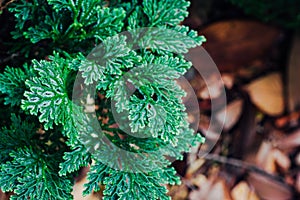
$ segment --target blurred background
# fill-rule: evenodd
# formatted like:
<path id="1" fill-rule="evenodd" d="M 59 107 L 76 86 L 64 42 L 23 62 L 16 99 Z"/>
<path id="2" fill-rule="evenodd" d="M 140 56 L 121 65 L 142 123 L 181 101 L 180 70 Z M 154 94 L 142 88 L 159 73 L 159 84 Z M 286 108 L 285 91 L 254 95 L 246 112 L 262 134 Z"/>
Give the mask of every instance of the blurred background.
<path id="1" fill-rule="evenodd" d="M 198 31 L 199 35 L 203 35 L 208 39 L 203 46 L 210 55 L 221 73 L 221 78 L 212 74 L 207 84 L 201 75 L 194 71 L 190 72 L 187 77 L 193 87 L 198 99 L 201 114 L 198 131 L 207 137 L 207 143 L 216 143 L 213 149 L 204 157 L 199 156 L 199 151 L 205 151 L 206 145 L 199 146 L 185 156 L 185 161 L 175 162 L 174 165 L 182 177 L 183 181 L 182 185 L 169 188 L 172 199 L 209 200 L 279 200 L 300 199 L 300 128 L 299 123 L 300 109 L 300 1 L 296 0 L 191 0 L 190 15 L 183 23 Z M 220 100 L 215 118 L 211 119 L 211 101 L 217 102 L 223 94 L 222 87 L 224 87 L 227 99 L 227 106 L 222 105 Z M 219 138 L 218 133 L 208 128 L 211 120 L 221 123 L 226 114 L 224 128 Z M 193 123 L 193 117 L 189 120 Z M 200 58 L 197 62 L 201 62 Z"/>

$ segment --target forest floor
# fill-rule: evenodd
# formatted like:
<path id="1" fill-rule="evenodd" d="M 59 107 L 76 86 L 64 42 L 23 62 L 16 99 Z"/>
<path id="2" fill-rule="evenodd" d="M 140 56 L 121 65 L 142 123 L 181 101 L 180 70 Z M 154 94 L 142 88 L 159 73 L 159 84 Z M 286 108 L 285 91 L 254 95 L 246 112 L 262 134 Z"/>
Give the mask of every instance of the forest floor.
<path id="1" fill-rule="evenodd" d="M 201 74 L 201 70 L 194 70 L 188 77 L 197 97 L 200 110 L 200 118 L 199 123 L 193 116 L 193 109 L 188 111 L 191 116 L 191 123 L 198 123 L 198 131 L 207 137 L 205 145 L 200 145 L 190 153 L 186 155 L 184 161 L 175 162 L 174 165 L 182 177 L 182 185 L 171 187 L 170 192 L 172 199 L 209 200 L 255 200 L 259 199 L 274 200 L 300 199 L 300 120 L 300 96 L 298 92 L 300 83 L 300 36 L 294 30 L 285 28 L 272 23 L 263 22 L 253 17 L 244 14 L 242 10 L 227 3 L 216 5 L 205 6 L 207 1 L 200 3 L 192 1 L 191 16 L 183 23 L 197 30 L 200 35 L 204 35 L 208 40 L 203 46 L 216 65 L 220 73 Z M 193 65 L 205 67 L 211 64 L 200 56 Z M 219 131 L 219 125 L 224 125 L 223 130 Z M 189 96 L 186 101 L 186 105 L 189 105 Z M 224 95 L 227 101 L 224 105 Z"/>

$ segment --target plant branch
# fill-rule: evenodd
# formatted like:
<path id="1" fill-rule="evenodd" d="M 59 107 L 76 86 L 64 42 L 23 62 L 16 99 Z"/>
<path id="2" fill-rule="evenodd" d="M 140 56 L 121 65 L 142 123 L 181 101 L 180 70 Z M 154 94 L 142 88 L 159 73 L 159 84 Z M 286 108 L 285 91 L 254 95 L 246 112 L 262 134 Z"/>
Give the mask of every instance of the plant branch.
<path id="1" fill-rule="evenodd" d="M 4 4 L 4 0 L 0 0 L 0 12 L 1 12 L 5 9 L 6 9 L 7 6 L 17 0 L 11 0 Z"/>
<path id="2" fill-rule="evenodd" d="M 273 175 L 263 170 L 252 164 L 247 163 L 241 160 L 240 160 L 233 158 L 229 158 L 215 154 L 207 154 L 205 157 L 206 160 L 210 160 L 215 161 L 220 163 L 230 165 L 239 168 L 245 169 L 246 171 L 250 171 L 254 172 L 271 179 L 277 181 L 284 183 L 285 183 L 284 179 L 281 177 Z"/>

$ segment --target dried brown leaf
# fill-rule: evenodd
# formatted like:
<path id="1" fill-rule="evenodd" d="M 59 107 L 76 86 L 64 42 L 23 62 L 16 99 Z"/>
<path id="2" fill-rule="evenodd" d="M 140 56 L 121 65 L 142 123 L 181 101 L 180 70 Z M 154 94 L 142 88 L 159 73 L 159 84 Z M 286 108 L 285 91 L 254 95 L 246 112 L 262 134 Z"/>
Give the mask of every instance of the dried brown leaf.
<path id="1" fill-rule="evenodd" d="M 188 190 L 186 186 L 184 185 L 178 185 L 180 186 L 174 185 L 176 186 L 172 186 L 169 190 L 168 194 L 172 197 L 173 200 L 186 200 L 188 195 Z"/>
<path id="2" fill-rule="evenodd" d="M 0 200 L 9 200 L 10 196 L 8 193 L 3 193 L 0 189 Z"/>
<path id="3" fill-rule="evenodd" d="M 277 41 L 281 34 L 279 30 L 273 27 L 265 25 L 261 23 L 253 21 L 239 20 L 229 20 L 212 24 L 205 28 L 199 31 L 199 34 L 205 36 L 209 42 L 204 44 L 204 48 L 208 51 L 215 62 L 221 71 L 233 71 L 240 67 L 248 66 L 255 62 L 265 57 L 270 51 L 273 47 L 275 41 Z"/>
<path id="4" fill-rule="evenodd" d="M 216 74 L 214 74 L 210 76 L 206 83 L 206 86 L 202 88 L 202 89 L 198 91 L 197 96 L 201 98 L 202 99 L 214 99 L 219 97 L 222 93 L 222 89 L 224 86 L 223 80 Z"/>
<path id="5" fill-rule="evenodd" d="M 198 187 L 198 188 L 202 188 L 206 183 L 207 185 L 208 180 L 206 176 L 202 174 L 198 174 L 198 175 L 191 179 L 190 183 L 191 181 L 191 185 L 192 184 Z"/>
<path id="6" fill-rule="evenodd" d="M 292 192 L 291 188 L 287 185 L 281 182 L 262 175 L 254 172 L 250 173 L 249 174 L 248 181 L 255 189 L 255 190 L 260 198 L 268 200 L 291 200 L 293 195 Z"/>
<path id="7" fill-rule="evenodd" d="M 288 156 L 278 149 L 275 149 L 272 151 L 272 155 L 274 158 L 278 167 L 284 172 L 287 172 L 289 169 L 291 165 L 291 162 Z"/>
<path id="8" fill-rule="evenodd" d="M 223 73 L 221 76 L 224 84 L 226 88 L 231 89 L 232 89 L 232 88 L 234 84 L 234 75 L 229 73 Z"/>
<path id="9" fill-rule="evenodd" d="M 190 164 L 187 170 L 185 177 L 190 178 L 188 177 L 192 177 L 195 172 L 199 169 L 201 168 L 201 166 L 205 163 L 205 159 L 201 158 L 199 159 L 198 159 L 191 163 Z"/>
<path id="10" fill-rule="evenodd" d="M 231 196 L 230 195 L 229 189 L 224 180 L 222 179 L 218 179 L 218 180 L 212 183 L 208 183 L 198 190 L 194 191 L 191 192 L 189 198 L 191 200 L 232 200 Z"/>
<path id="11" fill-rule="evenodd" d="M 263 77 L 255 80 L 245 87 L 246 91 L 248 92 L 253 103 L 261 110 L 265 113 L 271 116 L 277 116 L 282 114 L 284 110 L 283 83 L 282 85 L 281 75 L 278 73 L 273 73 Z"/>
<path id="12" fill-rule="evenodd" d="M 249 186 L 247 182 L 243 181 L 242 181 L 234 187 L 231 192 L 232 199 L 235 200 L 259 200 L 258 196 L 256 194 Z"/>
<path id="13" fill-rule="evenodd" d="M 266 159 L 270 153 L 270 152 L 272 149 L 272 144 L 269 142 L 263 141 L 261 144 L 256 157 L 256 164 L 261 167 L 262 166 L 263 166 Z"/>
<path id="14" fill-rule="evenodd" d="M 300 129 L 296 131 L 284 138 L 280 140 L 276 141 L 276 146 L 277 144 L 278 148 L 286 150 L 284 149 L 292 149 L 300 146 Z"/>
<path id="15" fill-rule="evenodd" d="M 219 122 L 222 124 L 225 118 L 224 128 L 225 130 L 229 130 L 230 129 L 236 124 L 240 117 L 242 112 L 243 102 L 242 100 L 236 100 L 232 102 L 223 109 L 217 113 L 216 117 Z"/>

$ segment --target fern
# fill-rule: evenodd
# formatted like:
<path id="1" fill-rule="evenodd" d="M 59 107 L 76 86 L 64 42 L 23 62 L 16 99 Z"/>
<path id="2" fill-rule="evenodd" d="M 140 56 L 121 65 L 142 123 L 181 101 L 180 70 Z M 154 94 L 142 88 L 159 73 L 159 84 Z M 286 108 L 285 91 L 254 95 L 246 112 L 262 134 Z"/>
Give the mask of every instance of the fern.
<path id="1" fill-rule="evenodd" d="M 71 177 L 69 176 L 60 177 L 57 172 L 59 169 L 59 163 L 63 161 L 62 154 L 66 149 L 65 145 L 56 140 L 63 137 L 58 133 L 52 132 L 47 132 L 42 135 L 37 134 L 37 128 L 35 123 L 28 121 L 32 120 L 28 118 L 23 121 L 15 115 L 11 116 L 12 125 L 8 128 L 4 128 L 0 131 L 1 139 L 0 149 L 1 151 L 0 158 L 1 162 L 0 167 L 0 174 L 1 190 L 8 192 L 15 192 L 11 199 L 72 199 L 72 195 L 70 194 L 72 187 Z M 54 134 L 56 138 L 52 138 Z"/>
<path id="2" fill-rule="evenodd" d="M 149 22 L 152 26 L 163 25 L 169 25 L 174 26 L 180 23 L 184 18 L 188 16 L 187 8 L 190 4 L 189 2 L 182 0 L 178 0 L 174 1 L 170 0 L 162 1 L 154 0 L 151 0 L 147 1 L 143 1 L 143 10 L 146 15 L 147 15 Z"/>
<path id="3" fill-rule="evenodd" d="M 10 106 L 11 118 L 0 132 L 0 188 L 6 192 L 14 192 L 10 199 L 72 199 L 71 192 L 74 178 L 82 167 L 91 166 L 88 175 L 88 182 L 85 186 L 84 195 L 100 190 L 104 184 L 103 199 L 169 199 L 166 185 L 180 184 L 180 180 L 171 164 L 173 160 L 183 159 L 182 153 L 190 151 L 191 146 L 197 142 L 204 143 L 204 138 L 190 129 L 182 99 L 186 92 L 179 86 L 176 80 L 186 73 L 192 64 L 184 59 L 183 53 L 187 53 L 190 48 L 198 47 L 206 40 L 194 31 L 178 24 L 188 15 L 187 8 L 190 3 L 184 0 L 149 0 L 125 2 L 118 0 L 111 1 L 91 0 L 86 1 L 78 0 L 35 0 L 31 1 L 21 0 L 11 4 L 9 10 L 15 15 L 16 25 L 12 34 L 16 41 L 22 41 L 17 48 L 25 55 L 31 55 L 33 47 L 40 53 L 32 60 L 28 58 L 22 68 L 7 67 L 0 77 L 1 101 Z M 123 30 L 128 32 L 120 34 Z"/>
<path id="4" fill-rule="evenodd" d="M 4 191 L 14 191 L 15 195 L 12 196 L 11 199 L 55 199 L 72 199 L 72 195 L 70 193 L 72 189 L 72 185 L 71 181 L 63 177 L 59 177 L 55 170 L 52 165 L 53 160 L 43 160 L 40 155 L 29 148 L 24 147 L 21 149 L 17 149 L 17 151 L 13 151 L 9 154 L 12 160 L 6 163 L 1 165 L 0 180 L 5 185 L 0 188 Z"/>
<path id="5" fill-rule="evenodd" d="M 16 68 L 6 68 L 3 74 L 0 74 L 0 93 L 5 94 L 4 103 L 5 104 L 9 104 L 12 106 L 18 106 L 21 104 L 21 100 L 25 91 L 25 82 L 29 77 L 33 75 L 33 74 L 26 64 L 25 66 L 24 64 L 24 69 Z"/>
<path id="6" fill-rule="evenodd" d="M 105 6 L 102 0 L 93 0 L 85 1 L 77 0 L 73 1 L 39 0 L 30 1 L 24 0 L 20 0 L 11 4 L 9 10 L 14 13 L 17 21 L 15 28 L 17 28 L 12 33 L 14 38 L 27 45 L 25 47 L 16 43 L 15 51 L 19 51 L 28 57 L 33 46 L 40 53 L 39 57 L 45 56 L 52 53 L 53 50 L 59 51 L 64 50 L 68 50 L 69 53 L 72 53 L 85 50 L 87 52 L 91 50 L 92 45 L 98 43 L 107 37 L 116 34 L 122 30 L 125 16 L 125 11 L 121 8 L 109 8 Z M 28 41 L 28 40 L 32 43 L 24 43 L 24 39 Z"/>

